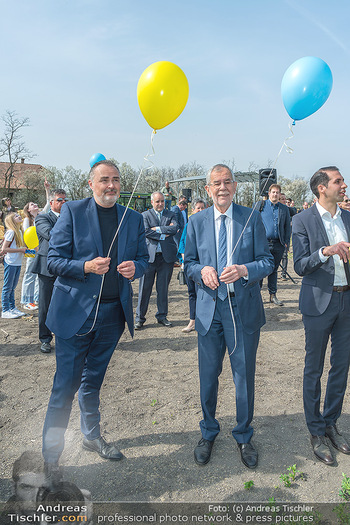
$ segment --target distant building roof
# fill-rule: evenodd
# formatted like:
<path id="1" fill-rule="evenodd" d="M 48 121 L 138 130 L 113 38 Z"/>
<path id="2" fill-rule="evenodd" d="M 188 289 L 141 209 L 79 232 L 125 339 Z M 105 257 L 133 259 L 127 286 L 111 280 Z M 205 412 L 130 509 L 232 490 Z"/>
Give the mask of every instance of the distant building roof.
<path id="1" fill-rule="evenodd" d="M 16 162 L 14 172 L 14 177 L 12 177 L 10 186 L 9 190 L 17 190 L 22 189 L 26 186 L 22 183 L 24 174 L 28 172 L 35 173 L 40 173 L 44 168 L 41 164 L 25 163 L 24 159 L 21 159 L 21 162 Z M 5 175 L 10 166 L 10 162 L 0 162 L 0 188 L 4 188 L 5 184 Z"/>

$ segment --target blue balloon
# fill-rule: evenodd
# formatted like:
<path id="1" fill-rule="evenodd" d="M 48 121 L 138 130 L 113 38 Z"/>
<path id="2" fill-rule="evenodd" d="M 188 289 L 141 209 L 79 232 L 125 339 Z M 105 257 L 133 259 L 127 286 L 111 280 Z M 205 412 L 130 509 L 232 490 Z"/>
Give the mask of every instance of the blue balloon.
<path id="1" fill-rule="evenodd" d="M 94 164 L 103 160 L 106 160 L 106 158 L 103 154 L 99 153 L 95 153 L 90 159 L 89 164 L 90 164 L 90 168 L 92 168 Z"/>
<path id="2" fill-rule="evenodd" d="M 283 77 L 281 87 L 282 100 L 286 110 L 290 117 L 294 120 L 301 120 L 309 116 L 318 110 L 326 101 L 331 93 L 333 82 L 332 72 L 326 62 L 319 58 L 315 57 L 304 57 L 294 62 L 286 71 Z"/>

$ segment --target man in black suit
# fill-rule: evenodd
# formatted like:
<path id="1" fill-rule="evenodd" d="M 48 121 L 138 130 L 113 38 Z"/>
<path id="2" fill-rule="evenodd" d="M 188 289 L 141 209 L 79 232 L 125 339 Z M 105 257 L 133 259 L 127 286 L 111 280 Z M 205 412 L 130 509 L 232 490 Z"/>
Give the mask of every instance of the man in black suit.
<path id="1" fill-rule="evenodd" d="M 49 246 L 50 233 L 60 214 L 62 206 L 67 201 L 65 190 L 61 189 L 55 189 L 50 196 L 50 204 L 51 210 L 45 214 L 39 214 L 35 220 L 35 226 L 39 241 L 39 250 L 34 260 L 32 272 L 38 274 L 39 284 L 39 339 L 41 343 L 41 352 L 50 354 L 51 350 L 52 333 L 46 325 L 46 318 L 52 294 L 54 284 L 56 277 L 51 274 L 47 268 L 47 258 Z"/>
<path id="2" fill-rule="evenodd" d="M 267 201 L 263 201 L 260 207 L 261 216 L 264 224 L 269 245 L 270 251 L 274 259 L 275 264 L 273 272 L 268 277 L 268 290 L 270 294 L 270 301 L 278 306 L 283 306 L 283 302 L 277 299 L 276 295 L 277 289 L 277 271 L 281 261 L 285 248 L 289 245 L 291 232 L 290 216 L 288 208 L 286 205 L 279 202 L 279 198 L 281 191 L 281 186 L 277 184 L 272 184 L 269 189 L 268 197 Z"/>
<path id="3" fill-rule="evenodd" d="M 187 206 L 187 202 L 185 198 L 180 198 L 178 203 L 179 204 L 172 207 L 171 210 L 175 215 L 177 224 L 178 224 L 178 230 L 174 236 L 174 240 L 178 248 L 179 245 L 183 230 L 187 221 L 184 216 L 183 211 L 186 211 Z"/>
<path id="4" fill-rule="evenodd" d="M 154 192 L 151 197 L 152 209 L 143 212 L 147 248 L 149 253 L 149 266 L 145 274 L 139 279 L 139 293 L 138 304 L 136 312 L 135 329 L 137 330 L 141 329 L 146 320 L 146 316 L 153 285 L 157 273 L 156 291 L 157 289 L 157 306 L 158 310 L 156 316 L 157 321 L 164 326 L 169 327 L 173 326 L 167 318 L 168 310 L 168 288 L 172 276 L 174 264 L 177 258 L 177 246 L 174 240 L 174 237 L 178 229 L 178 224 L 176 220 L 175 214 L 171 211 L 164 209 L 165 205 L 164 195 L 160 192 Z"/>
<path id="5" fill-rule="evenodd" d="M 310 180 L 311 189 L 318 199 L 315 205 L 294 216 L 292 222 L 294 267 L 297 274 L 303 277 L 299 301 L 299 305 L 303 318 L 305 333 L 305 362 L 303 388 L 304 411 L 307 425 L 311 435 L 311 444 L 315 455 L 319 460 L 328 465 L 334 464 L 334 459 L 327 437 L 335 448 L 342 453 L 350 454 L 350 446 L 337 429 L 336 422 L 340 416 L 347 383 L 350 358 L 350 283 L 349 268 L 350 228 L 350 212 L 340 209 L 337 203 L 341 201 L 347 187 L 338 169 L 334 166 L 319 169 Z M 331 367 L 329 372 L 322 415 L 320 412 L 321 380 L 329 335 L 332 343 L 330 359 Z"/>

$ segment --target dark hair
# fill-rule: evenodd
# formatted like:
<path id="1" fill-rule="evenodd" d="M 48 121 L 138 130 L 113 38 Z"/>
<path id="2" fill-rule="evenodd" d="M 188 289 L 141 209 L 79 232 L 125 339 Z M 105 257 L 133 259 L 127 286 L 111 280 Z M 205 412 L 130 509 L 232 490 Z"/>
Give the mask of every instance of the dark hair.
<path id="1" fill-rule="evenodd" d="M 55 196 L 63 194 L 66 195 L 66 191 L 63 189 L 60 188 L 56 189 L 51 192 L 50 193 L 50 201 L 53 200 L 54 200 Z"/>
<path id="2" fill-rule="evenodd" d="M 319 170 L 314 173 L 310 180 L 310 188 L 313 194 L 318 198 L 319 198 L 319 194 L 318 187 L 319 185 L 323 185 L 328 188 L 329 177 L 327 171 L 339 171 L 339 169 L 335 166 L 327 166 L 329 167 L 324 167 L 319 169 Z"/>
<path id="3" fill-rule="evenodd" d="M 22 474 L 26 472 L 42 473 L 44 469 L 44 461 L 41 454 L 39 452 L 31 451 L 25 451 L 13 464 L 12 478 L 14 482 L 17 482 Z"/>
<path id="4" fill-rule="evenodd" d="M 93 181 L 95 169 L 99 166 L 102 165 L 104 165 L 109 166 L 115 168 L 118 172 L 120 174 L 119 168 L 118 167 L 113 161 L 109 160 L 102 160 L 100 161 L 95 163 L 91 168 L 89 174 L 89 179 Z"/>
<path id="5" fill-rule="evenodd" d="M 206 207 L 206 203 L 203 199 L 199 198 L 195 200 L 192 203 L 192 209 L 194 210 L 196 206 L 198 203 L 202 203 L 204 206 L 205 207 Z"/>

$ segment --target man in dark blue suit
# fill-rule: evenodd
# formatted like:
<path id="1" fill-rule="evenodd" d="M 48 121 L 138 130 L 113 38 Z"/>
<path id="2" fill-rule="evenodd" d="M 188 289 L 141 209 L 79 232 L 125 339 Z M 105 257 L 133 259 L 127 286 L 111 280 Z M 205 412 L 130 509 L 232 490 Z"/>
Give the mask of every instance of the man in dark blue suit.
<path id="1" fill-rule="evenodd" d="M 64 447 L 64 434 L 67 427 L 74 395 L 78 389 L 81 418 L 81 430 L 84 435 L 83 448 L 95 452 L 107 459 L 119 460 L 123 457 L 114 444 L 106 443 L 100 433 L 99 393 L 109 361 L 127 323 L 131 335 L 133 335 L 133 320 L 131 280 L 142 276 L 148 265 L 148 259 L 142 215 L 115 203 L 120 193 L 120 175 L 117 166 L 109 161 L 100 161 L 91 168 L 89 184 L 93 194 L 92 198 L 67 203 L 62 209 L 61 215 L 51 233 L 48 257 L 48 268 L 53 275 L 57 276 L 47 317 L 46 323 L 55 335 L 57 367 L 43 431 L 43 453 L 48 480 L 55 483 L 60 477 L 58 462 Z"/>
<path id="2" fill-rule="evenodd" d="M 184 219 L 183 211 L 185 211 L 187 207 L 187 201 L 183 198 L 184 199 L 179 199 L 179 200 L 178 204 L 173 206 L 170 210 L 175 214 L 177 225 L 178 225 L 178 229 L 175 235 L 174 236 L 174 240 L 177 246 L 178 249 L 180 241 L 185 225 L 185 217 Z"/>
<path id="3" fill-rule="evenodd" d="M 152 209 L 146 211 L 142 214 L 144 222 L 147 247 L 149 254 L 149 266 L 143 277 L 140 278 L 138 304 L 136 312 L 136 316 L 135 329 L 141 329 L 146 320 L 146 316 L 154 282 L 156 277 L 157 305 L 157 309 L 156 318 L 158 323 L 166 327 L 171 327 L 172 323 L 167 319 L 168 309 L 168 290 L 173 271 L 174 263 L 177 257 L 177 247 L 174 240 L 174 236 L 177 230 L 178 226 L 174 213 L 166 209 L 164 195 L 160 192 L 154 192 L 151 196 Z"/>
<path id="4" fill-rule="evenodd" d="M 39 313 L 38 317 L 39 331 L 39 339 L 41 343 L 41 352 L 50 354 L 51 350 L 52 333 L 46 325 L 46 319 L 54 284 L 56 277 L 49 272 L 47 266 L 47 258 L 49 246 L 49 242 L 51 231 L 55 224 L 60 214 L 62 206 L 67 201 L 65 190 L 61 189 L 57 189 L 52 192 L 50 196 L 50 211 L 47 213 L 40 213 L 35 220 L 35 227 L 39 242 L 39 250 L 33 262 L 32 272 L 38 274 L 39 288 Z"/>
<path id="5" fill-rule="evenodd" d="M 259 281 L 269 274 L 273 268 L 273 259 L 270 253 L 263 224 L 259 212 L 232 203 L 237 184 L 230 169 L 225 165 L 217 164 L 208 172 L 206 190 L 213 201 L 213 206 L 191 217 L 188 224 L 185 254 L 185 273 L 198 285 L 195 326 L 198 333 L 198 343 L 200 390 L 203 419 L 200 423 L 202 437 L 194 451 L 196 464 L 203 465 L 209 462 L 214 441 L 220 429 L 219 423 L 215 418 L 218 389 L 218 380 L 227 346 L 236 390 L 236 416 L 237 424 L 232 433 L 238 445 L 243 463 L 249 468 L 255 468 L 258 461 L 258 454 L 251 440 L 253 429 L 251 425 L 254 407 L 254 387 L 256 354 L 261 327 L 266 321 L 260 291 Z"/>
<path id="6" fill-rule="evenodd" d="M 283 256 L 284 251 L 290 242 L 291 230 L 290 216 L 288 207 L 279 201 L 279 197 L 281 193 L 281 186 L 277 184 L 272 184 L 269 189 L 269 198 L 261 203 L 260 210 L 262 218 L 266 231 L 266 235 L 268 240 L 270 251 L 274 259 L 274 268 L 268 277 L 268 290 L 270 294 L 270 301 L 278 306 L 283 306 L 283 302 L 278 299 L 276 295 L 277 289 L 277 271 Z"/>
<path id="7" fill-rule="evenodd" d="M 337 167 L 331 166 L 319 169 L 312 177 L 310 183 L 311 190 L 318 199 L 316 204 L 293 217 L 292 228 L 294 267 L 297 274 L 303 277 L 300 294 L 299 304 L 305 330 L 305 362 L 303 386 L 303 397 L 306 422 L 311 435 L 311 443 L 314 453 L 318 459 L 328 465 L 334 464 L 334 459 L 327 437 L 335 448 L 344 454 L 350 454 L 350 446 L 338 430 L 336 424 L 341 412 L 347 381 L 350 358 L 350 277 L 349 273 L 350 223 L 350 212 L 340 209 L 336 202 L 342 201 L 347 186 Z M 329 336 L 332 342 L 330 359 L 331 367 L 329 372 L 322 415 L 320 411 L 321 379 Z"/>

